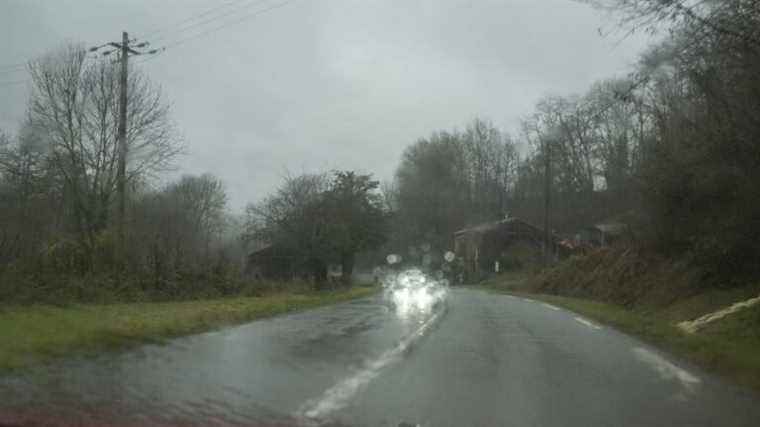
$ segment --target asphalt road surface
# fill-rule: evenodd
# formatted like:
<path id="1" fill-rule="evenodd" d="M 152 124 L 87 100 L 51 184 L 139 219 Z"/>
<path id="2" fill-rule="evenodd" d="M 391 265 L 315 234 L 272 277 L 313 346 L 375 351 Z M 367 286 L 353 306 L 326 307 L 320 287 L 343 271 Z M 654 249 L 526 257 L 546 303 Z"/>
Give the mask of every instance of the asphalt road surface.
<path id="1" fill-rule="evenodd" d="M 445 302 L 426 315 L 400 316 L 379 296 L 174 340 L 166 345 L 148 345 L 131 351 L 60 362 L 20 376 L 0 378 L 0 425 L 37 423 L 41 425 L 223 425 L 502 426 L 760 426 L 760 402 L 757 395 L 731 385 L 660 352 L 632 338 L 568 312 L 540 302 L 466 289 L 453 289 Z"/>

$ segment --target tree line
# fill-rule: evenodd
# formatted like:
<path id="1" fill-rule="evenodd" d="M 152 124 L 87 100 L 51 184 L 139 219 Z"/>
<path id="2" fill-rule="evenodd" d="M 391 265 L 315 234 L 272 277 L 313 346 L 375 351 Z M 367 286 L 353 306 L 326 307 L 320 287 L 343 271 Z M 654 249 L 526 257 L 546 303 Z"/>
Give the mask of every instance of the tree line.
<path id="1" fill-rule="evenodd" d="M 119 67 L 110 61 L 91 59 L 82 46 L 70 45 L 56 50 L 29 64 L 32 87 L 25 118 L 17 135 L 0 134 L 0 301 L 21 302 L 174 298 L 189 295 L 219 295 L 232 292 L 237 275 L 240 251 L 237 239 L 229 236 L 238 222 L 227 212 L 227 199 L 223 183 L 212 175 L 187 175 L 165 185 L 159 180 L 174 167 L 184 148 L 170 116 L 170 108 L 160 90 L 138 69 L 131 69 L 129 76 L 127 135 L 128 158 L 125 183 L 128 189 L 125 239 L 118 239 L 116 223 L 118 148 L 117 140 L 119 89 Z"/>
<path id="2" fill-rule="evenodd" d="M 379 183 L 367 174 L 358 174 L 352 171 L 334 171 L 330 173 L 307 174 L 287 178 L 275 193 L 258 202 L 247 206 L 244 239 L 255 248 L 263 244 L 276 248 L 276 253 L 261 261 L 265 263 L 277 262 L 278 268 L 272 274 L 286 279 L 296 277 L 310 278 L 319 286 L 324 285 L 327 279 L 328 265 L 340 265 L 342 283 L 349 285 L 356 261 L 357 254 L 380 247 L 386 241 L 388 218 L 379 189 Z M 277 261 L 273 256 L 280 257 Z"/>
<path id="3" fill-rule="evenodd" d="M 542 225 L 548 176 L 551 199 L 550 222 L 553 230 L 570 235 L 580 227 L 609 219 L 630 224 L 639 243 L 671 256 L 686 256 L 704 267 L 707 275 L 724 282 L 760 273 L 760 228 L 756 227 L 760 212 L 760 187 L 756 186 L 760 172 L 760 79 L 760 5 L 750 0 L 720 0 L 694 3 L 668 0 L 617 0 L 589 2 L 617 14 L 624 31 L 666 32 L 667 36 L 644 52 L 629 75 L 595 82 L 585 94 L 542 98 L 512 136 L 483 120 L 475 120 L 463 131 L 440 131 L 416 142 L 405 151 L 392 183 L 384 186 L 394 208 L 395 242 L 399 248 L 422 241 L 434 241 L 440 246 L 450 245 L 452 232 L 463 227 L 510 214 Z"/>
<path id="4" fill-rule="evenodd" d="M 716 281 L 740 281 L 760 274 L 760 186 L 760 144 L 760 6 L 751 0 L 717 0 L 692 4 L 674 0 L 612 0 L 590 2 L 616 12 L 624 31 L 666 31 L 666 37 L 645 51 L 629 75 L 596 82 L 582 95 L 544 97 L 511 135 L 480 118 L 459 129 L 438 131 L 413 143 L 404 151 L 393 180 L 380 185 L 372 176 L 345 170 L 288 177 L 273 194 L 249 206 L 243 219 L 230 215 L 223 183 L 211 175 L 189 176 L 160 184 L 184 150 L 162 92 L 138 69 L 130 69 L 127 133 L 128 144 L 126 239 L 119 239 L 116 226 L 118 94 L 118 70 L 114 63 L 89 59 L 81 46 L 67 46 L 28 64 L 32 85 L 25 118 L 16 135 L 0 134 L 0 301 L 83 300 L 175 298 L 238 293 L 245 289 L 244 260 L 248 250 L 273 245 L 288 256 L 290 272 L 323 283 L 328 266 L 337 264 L 348 274 L 363 257 L 372 265 L 389 253 L 406 253 L 410 247 L 432 247 L 437 254 L 451 248 L 452 233 L 464 227 L 510 215 L 542 224 L 547 183 L 551 196 L 550 227 L 569 236 L 580 227 L 610 218 L 629 224 L 640 244 L 669 255 L 687 258 L 703 266 L 707 276 Z"/>
<path id="5" fill-rule="evenodd" d="M 420 139 L 404 151 L 393 182 L 384 187 L 385 196 L 393 213 L 392 243 L 397 251 L 405 252 L 407 247 L 424 243 L 433 245 L 440 250 L 449 248 L 452 233 L 467 224 L 472 224 L 501 217 L 513 206 L 512 199 L 517 182 L 519 158 L 516 144 L 507 134 L 494 127 L 490 122 L 476 119 L 462 131 L 457 130 L 435 132 L 429 137 Z"/>
<path id="6" fill-rule="evenodd" d="M 289 178 L 273 194 L 249 206 L 245 216 L 237 217 L 229 212 L 224 184 L 211 174 L 187 175 L 162 184 L 165 175 L 173 170 L 185 149 L 170 116 L 169 105 L 158 87 L 138 68 L 129 69 L 126 134 L 127 151 L 125 180 L 127 197 L 124 223 L 118 214 L 119 176 L 119 66 L 114 62 L 90 59 L 82 46 L 69 44 L 29 63 L 32 88 L 26 115 L 16 136 L 0 132 L 0 302 L 13 303 L 179 299 L 259 292 L 261 282 L 245 275 L 247 253 L 261 244 L 275 245 L 289 255 L 292 273 L 266 279 L 306 279 L 322 284 L 330 264 L 341 265 L 348 283 L 357 252 L 379 245 L 385 238 L 385 212 L 375 179 L 352 171 L 339 171 Z"/>

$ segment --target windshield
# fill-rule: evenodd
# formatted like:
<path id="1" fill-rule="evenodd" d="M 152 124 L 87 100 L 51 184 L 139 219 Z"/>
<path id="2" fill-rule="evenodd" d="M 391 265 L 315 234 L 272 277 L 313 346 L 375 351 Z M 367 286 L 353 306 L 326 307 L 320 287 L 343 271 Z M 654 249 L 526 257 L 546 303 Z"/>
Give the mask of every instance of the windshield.
<path id="1" fill-rule="evenodd" d="M 206 0 L 54 1 L 0 0 L 0 426 L 739 426 L 760 425 L 760 120 L 760 4 L 753 0 Z"/>

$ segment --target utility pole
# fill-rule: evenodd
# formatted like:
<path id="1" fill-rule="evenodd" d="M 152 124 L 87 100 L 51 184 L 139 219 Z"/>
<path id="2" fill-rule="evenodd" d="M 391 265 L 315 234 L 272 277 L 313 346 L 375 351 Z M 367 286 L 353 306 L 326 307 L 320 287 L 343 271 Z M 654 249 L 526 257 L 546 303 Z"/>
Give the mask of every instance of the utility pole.
<path id="1" fill-rule="evenodd" d="M 117 133 L 118 145 L 117 188 L 118 205 L 117 232 L 118 237 L 120 257 L 123 255 L 125 236 L 124 232 L 126 217 L 125 209 L 126 203 L 126 167 L 127 145 L 126 136 L 128 76 L 129 40 L 126 30 L 122 35 L 122 42 L 120 46 L 120 89 L 118 135 Z"/>
<path id="2" fill-rule="evenodd" d="M 114 49 L 102 51 L 102 55 L 106 56 L 119 51 L 120 72 L 119 79 L 119 110 L 117 132 L 117 177 L 116 181 L 117 201 L 117 223 L 118 253 L 119 263 L 123 261 L 125 242 L 126 200 L 126 171 L 128 150 L 127 143 L 128 89 L 128 60 L 130 55 L 158 54 L 160 49 L 153 49 L 146 51 L 139 51 L 134 48 L 144 48 L 148 46 L 149 42 L 143 42 L 130 46 L 133 40 L 129 39 L 128 33 L 123 31 L 121 43 L 115 42 L 109 42 L 99 46 L 91 47 L 89 52 L 95 52 L 102 48 L 110 47 Z"/>
<path id="3" fill-rule="evenodd" d="M 551 248 L 552 244 L 551 240 L 550 223 L 550 216 L 551 184 L 552 177 L 551 170 L 551 139 L 553 135 L 544 139 L 545 174 L 545 184 L 544 193 L 545 198 L 544 209 L 544 261 L 545 265 L 549 265 L 552 252 Z"/>

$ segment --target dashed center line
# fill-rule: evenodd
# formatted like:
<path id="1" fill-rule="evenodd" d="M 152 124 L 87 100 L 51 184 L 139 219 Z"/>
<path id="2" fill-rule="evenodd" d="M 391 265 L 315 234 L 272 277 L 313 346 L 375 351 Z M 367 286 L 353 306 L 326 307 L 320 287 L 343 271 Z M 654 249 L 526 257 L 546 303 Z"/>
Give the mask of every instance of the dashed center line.
<path id="1" fill-rule="evenodd" d="M 601 327 L 587 320 L 580 317 L 574 317 L 575 320 L 580 323 L 591 328 L 596 330 L 600 330 L 602 328 Z"/>
<path id="2" fill-rule="evenodd" d="M 561 309 L 553 305 L 546 303 L 542 303 L 542 305 L 548 308 L 556 311 L 560 311 Z"/>

